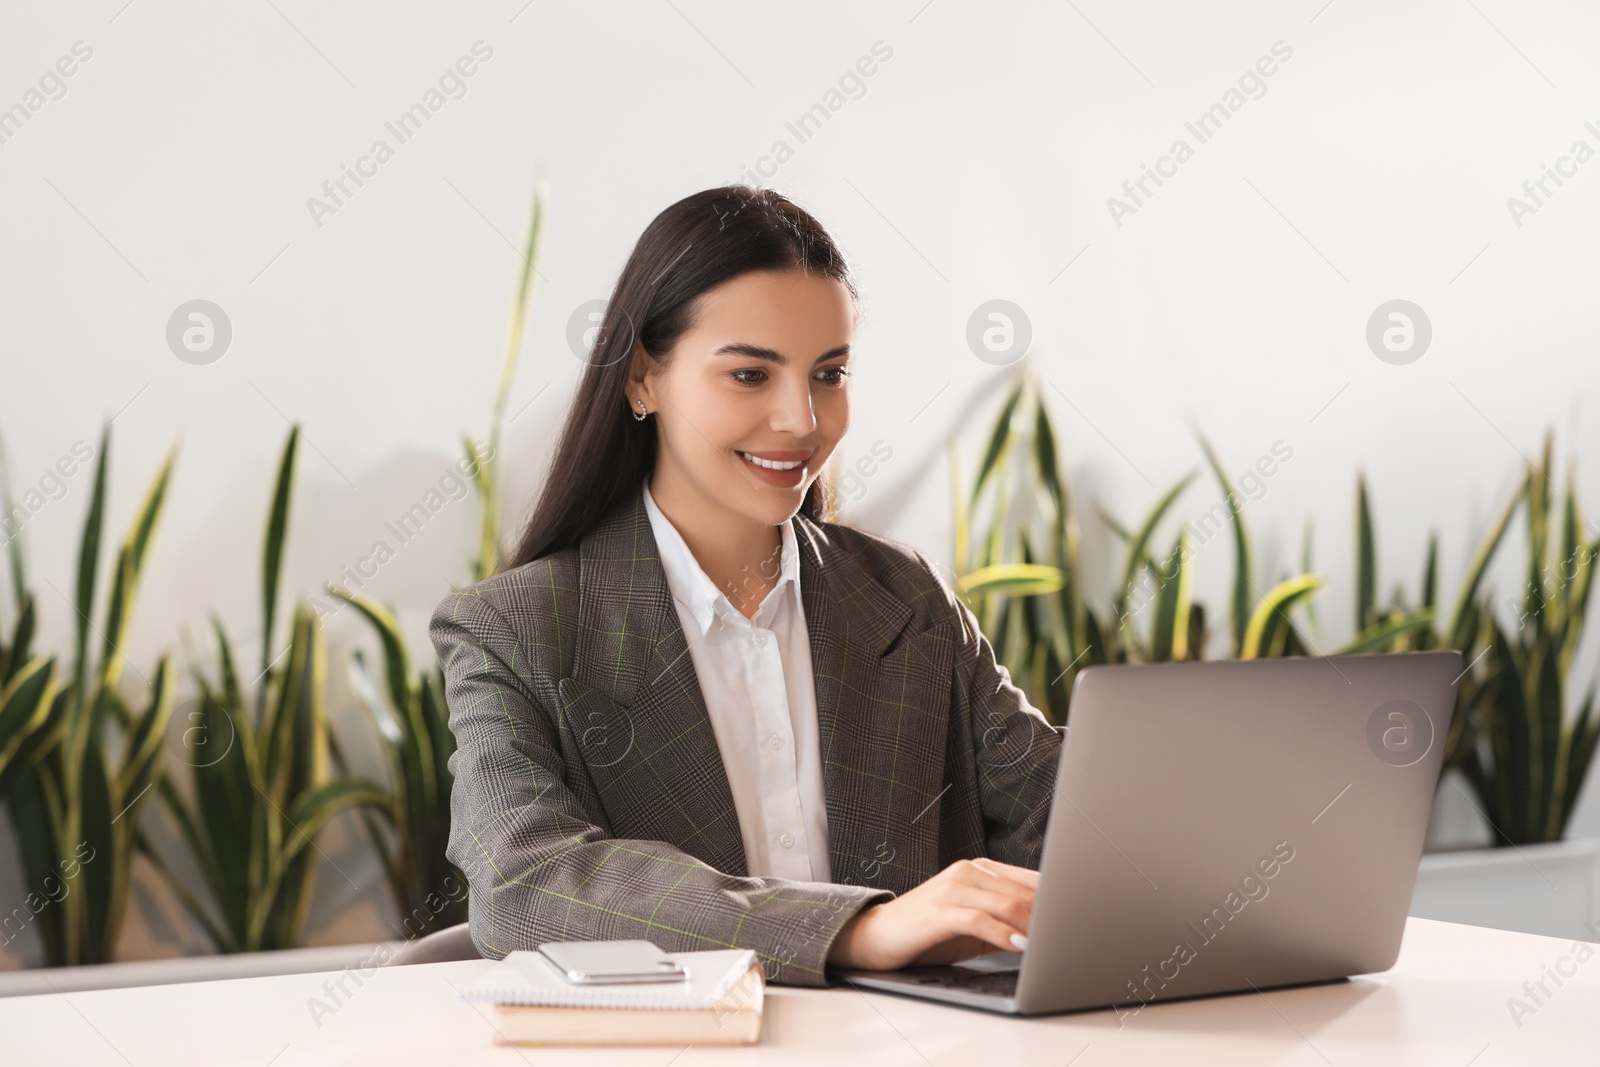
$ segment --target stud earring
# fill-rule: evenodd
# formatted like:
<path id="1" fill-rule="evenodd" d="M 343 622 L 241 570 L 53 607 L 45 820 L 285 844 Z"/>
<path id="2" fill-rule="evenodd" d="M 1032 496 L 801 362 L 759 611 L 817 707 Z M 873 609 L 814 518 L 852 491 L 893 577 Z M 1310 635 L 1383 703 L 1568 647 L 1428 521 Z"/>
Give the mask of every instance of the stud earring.
<path id="1" fill-rule="evenodd" d="M 648 413 L 642 400 L 636 401 L 639 409 L 639 413 L 633 415 L 634 421 L 642 421 L 646 418 Z"/>

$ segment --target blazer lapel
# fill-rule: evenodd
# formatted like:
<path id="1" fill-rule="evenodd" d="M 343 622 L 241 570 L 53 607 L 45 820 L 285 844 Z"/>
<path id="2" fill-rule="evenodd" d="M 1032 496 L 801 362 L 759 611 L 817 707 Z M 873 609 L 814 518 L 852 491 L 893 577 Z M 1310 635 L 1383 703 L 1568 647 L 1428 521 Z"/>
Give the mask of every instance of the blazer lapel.
<path id="1" fill-rule="evenodd" d="M 749 874 L 736 811 L 714 731 L 640 495 L 585 536 L 579 548 L 578 636 L 572 674 L 559 683 L 564 716 L 610 821 L 613 836 L 665 840 L 717 869 L 740 876 Z M 952 645 L 948 623 L 905 635 L 913 613 L 819 525 L 797 514 L 794 523 L 801 564 L 801 586 L 812 659 L 833 881 L 907 890 L 937 871 L 939 812 L 944 773 Z"/>
<path id="2" fill-rule="evenodd" d="M 938 799 L 943 795 L 952 645 L 947 623 L 906 634 L 913 610 L 876 580 L 856 557 L 813 521 L 797 514 L 794 521 L 801 554 L 801 587 L 812 655 L 833 881 L 907 891 L 940 869 Z"/>
<path id="3" fill-rule="evenodd" d="M 748 874 L 737 814 L 717 743 L 642 500 L 636 493 L 631 506 L 618 509 L 580 542 L 579 627 L 572 675 L 559 683 L 566 719 L 617 837 L 664 840 L 725 873 Z"/>

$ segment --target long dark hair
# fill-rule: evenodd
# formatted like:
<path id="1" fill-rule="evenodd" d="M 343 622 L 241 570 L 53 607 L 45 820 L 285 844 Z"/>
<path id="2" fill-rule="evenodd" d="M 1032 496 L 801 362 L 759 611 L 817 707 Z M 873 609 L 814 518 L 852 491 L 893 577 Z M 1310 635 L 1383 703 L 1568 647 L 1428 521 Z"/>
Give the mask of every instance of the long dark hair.
<path id="1" fill-rule="evenodd" d="M 834 278 L 860 299 L 841 251 L 813 216 L 774 190 L 736 185 L 709 189 L 684 198 L 662 211 L 644 230 L 618 278 L 550 464 L 548 477 L 513 555 L 500 568 L 508 570 L 577 544 L 585 534 L 640 489 L 654 468 L 658 449 L 656 418 L 635 421 L 629 414 L 625 389 L 636 343 L 652 361 L 665 366 L 677 341 L 692 324 L 696 297 L 737 276 L 757 270 L 798 270 Z M 826 490 L 820 478 L 814 481 L 801 504 L 800 512 L 819 522 L 824 514 Z"/>

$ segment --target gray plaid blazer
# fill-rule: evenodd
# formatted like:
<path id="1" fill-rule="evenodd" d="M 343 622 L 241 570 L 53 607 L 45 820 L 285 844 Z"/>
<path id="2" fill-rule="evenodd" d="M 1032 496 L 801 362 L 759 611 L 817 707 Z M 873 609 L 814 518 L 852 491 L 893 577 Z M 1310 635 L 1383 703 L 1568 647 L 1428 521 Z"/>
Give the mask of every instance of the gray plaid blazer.
<path id="1" fill-rule="evenodd" d="M 833 884 L 749 876 L 730 787 L 641 496 L 637 493 L 574 546 L 447 595 L 432 616 L 429 633 L 444 671 L 450 726 L 457 740 L 448 858 L 467 874 L 471 938 L 489 959 L 545 941 L 646 938 L 668 951 L 754 948 L 770 982 L 827 986 L 826 954 L 840 927 L 862 908 L 911 889 L 959 858 L 988 857 L 1037 870 L 1063 737 L 1014 686 L 969 612 L 917 549 L 844 526 L 795 516 L 803 603 L 813 660 Z"/>

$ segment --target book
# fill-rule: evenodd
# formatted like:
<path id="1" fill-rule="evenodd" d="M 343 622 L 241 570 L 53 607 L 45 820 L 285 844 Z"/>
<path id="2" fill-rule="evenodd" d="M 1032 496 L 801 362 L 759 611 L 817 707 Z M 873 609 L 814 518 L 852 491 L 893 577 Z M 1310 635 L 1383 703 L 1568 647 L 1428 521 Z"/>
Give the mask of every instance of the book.
<path id="1" fill-rule="evenodd" d="M 688 971 L 687 979 L 677 982 L 619 983 L 592 986 L 572 984 L 536 951 L 513 951 L 461 990 L 463 1000 L 492 1006 L 489 1017 L 502 1044 L 593 1045 L 710 1045 L 749 1044 L 759 1042 L 765 981 L 753 950 L 687 951 L 668 955 Z"/>

